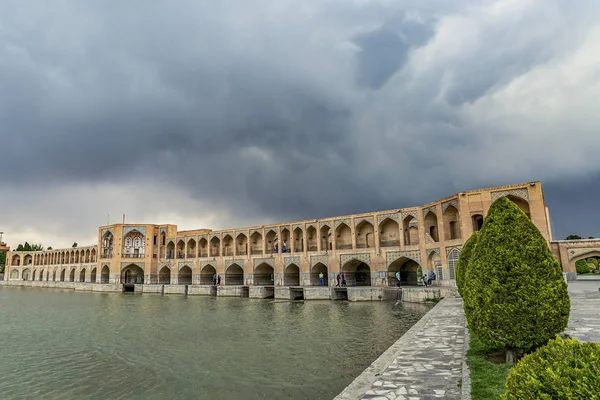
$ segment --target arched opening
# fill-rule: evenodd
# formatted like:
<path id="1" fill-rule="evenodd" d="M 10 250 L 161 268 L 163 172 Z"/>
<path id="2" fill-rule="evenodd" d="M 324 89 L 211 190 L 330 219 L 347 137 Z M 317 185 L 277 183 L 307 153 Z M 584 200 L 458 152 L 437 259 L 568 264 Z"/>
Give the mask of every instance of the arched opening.
<path id="1" fill-rule="evenodd" d="M 267 254 L 274 253 L 278 253 L 279 251 L 279 245 L 277 241 L 277 235 L 275 231 L 274 230 L 270 230 L 266 233 L 265 238 L 265 250 Z"/>
<path id="2" fill-rule="evenodd" d="M 65 252 L 63 252 L 65 251 L 61 252 L 60 258 L 60 262 L 61 264 L 65 264 Z M 68 261 L 68 257 L 67 255 L 67 259 Z"/>
<path id="3" fill-rule="evenodd" d="M 11 260 L 11 265 L 16 266 L 20 266 L 20 263 L 21 259 L 19 255 L 13 255 L 12 259 Z"/>
<path id="4" fill-rule="evenodd" d="M 362 221 L 357 225 L 355 229 L 356 241 L 356 248 L 374 248 L 374 228 L 372 224 L 366 221 Z"/>
<path id="5" fill-rule="evenodd" d="M 262 236 L 259 232 L 255 232 L 250 236 L 251 246 L 251 254 L 254 255 L 259 255 L 263 254 L 263 241 Z"/>
<path id="6" fill-rule="evenodd" d="M 23 265 L 32 265 L 33 261 L 33 259 L 31 255 L 28 254 L 24 256 L 24 261 Z"/>
<path id="7" fill-rule="evenodd" d="M 90 255 L 91 253 L 89 249 L 87 251 L 86 249 L 85 256 L 85 263 L 89 263 L 90 261 Z"/>
<path id="8" fill-rule="evenodd" d="M 341 223 L 336 229 L 336 249 L 340 250 L 347 249 L 352 249 L 352 235 L 350 227 L 344 223 Z"/>
<path id="9" fill-rule="evenodd" d="M 199 241 L 198 245 L 199 247 L 199 257 L 205 258 L 209 256 L 208 243 L 208 242 L 206 238 L 201 238 Z"/>
<path id="10" fill-rule="evenodd" d="M 108 284 L 109 282 L 110 276 L 110 272 L 109 267 L 105 265 L 102 269 L 101 272 L 101 283 L 104 284 Z"/>
<path id="11" fill-rule="evenodd" d="M 171 282 L 171 272 L 169 268 L 170 267 L 164 266 L 159 270 L 158 283 L 161 284 L 170 284 Z"/>
<path id="12" fill-rule="evenodd" d="M 311 280 L 311 285 L 314 286 L 321 286 L 320 279 L 321 274 L 322 274 L 324 281 L 324 286 L 328 286 L 328 269 L 325 265 L 321 263 L 318 263 L 312 267 L 310 276 Z"/>
<path id="13" fill-rule="evenodd" d="M 321 251 L 325 251 L 332 250 L 333 243 L 332 240 L 331 230 L 329 226 L 325 225 L 320 229 L 321 237 Z"/>
<path id="14" fill-rule="evenodd" d="M 256 286 L 267 286 L 274 285 L 274 268 L 264 262 L 254 269 L 254 277 L 253 275 L 254 280 L 253 284 Z"/>
<path id="15" fill-rule="evenodd" d="M 221 256 L 220 255 L 220 239 L 216 236 L 210 240 L 210 256 L 215 257 Z"/>
<path id="16" fill-rule="evenodd" d="M 243 269 L 239 265 L 234 263 L 227 268 L 225 272 L 225 285 L 243 285 L 244 277 Z"/>
<path id="17" fill-rule="evenodd" d="M 203 285 L 213 285 L 214 283 L 213 278 L 216 274 L 216 269 L 211 265 L 206 265 L 202 268 L 200 276 L 200 284 Z"/>
<path id="18" fill-rule="evenodd" d="M 60 281 L 63 282 L 65 281 L 66 270 L 62 268 L 60 276 Z"/>
<path id="19" fill-rule="evenodd" d="M 427 274 L 428 278 L 431 279 L 434 272 L 436 275 L 436 279 L 431 283 L 438 282 L 442 279 L 442 272 L 441 259 L 440 255 L 435 252 L 431 252 L 427 260 L 427 270 L 422 272 Z"/>
<path id="20" fill-rule="evenodd" d="M 79 282 L 85 282 L 85 275 L 86 271 L 85 268 L 81 270 L 79 276 Z"/>
<path id="21" fill-rule="evenodd" d="M 19 273 L 18 269 L 12 269 L 10 273 L 10 279 L 18 279 Z"/>
<path id="22" fill-rule="evenodd" d="M 167 259 L 171 259 L 175 258 L 175 246 L 173 241 L 169 241 L 168 245 L 167 246 Z"/>
<path id="23" fill-rule="evenodd" d="M 74 282 L 75 280 L 75 269 L 73 269 L 75 268 L 71 269 L 69 276 L 69 282 Z"/>
<path id="24" fill-rule="evenodd" d="M 79 252 L 77 251 L 74 256 L 75 256 L 75 263 L 79 263 Z"/>
<path id="25" fill-rule="evenodd" d="M 138 265 L 131 264 L 123 269 L 121 272 L 121 284 L 144 284 L 144 271 Z"/>
<path id="26" fill-rule="evenodd" d="M 52 277 L 52 281 L 56 281 L 56 270 L 54 270 L 53 273 Z"/>
<path id="27" fill-rule="evenodd" d="M 480 214 L 474 214 L 476 215 L 472 215 L 472 219 L 473 231 L 479 231 L 482 229 L 484 220 L 483 216 Z"/>
<path id="28" fill-rule="evenodd" d="M 239 255 L 247 255 L 248 251 L 248 240 L 246 235 L 244 234 L 239 234 L 237 237 L 236 242 L 236 246 L 237 246 L 236 250 L 236 254 Z"/>
<path id="29" fill-rule="evenodd" d="M 30 280 L 31 276 L 30 277 L 31 271 L 27 268 L 22 271 L 22 278 L 25 282 L 26 281 Z"/>
<path id="30" fill-rule="evenodd" d="M 166 255 L 166 234 L 165 232 L 161 232 L 160 235 L 159 244 L 160 242 L 159 249 L 159 257 L 160 259 L 164 259 Z"/>
<path id="31" fill-rule="evenodd" d="M 185 285 L 191 285 L 192 283 L 192 270 L 187 266 L 183 266 L 183 267 L 179 269 L 178 276 L 178 284 Z"/>
<path id="32" fill-rule="evenodd" d="M 97 269 L 94 267 L 91 271 L 90 278 L 90 282 L 92 283 L 96 283 Z"/>
<path id="33" fill-rule="evenodd" d="M 70 254 L 69 255 L 70 263 L 75 263 L 75 253 L 76 252 L 72 251 L 68 253 Z"/>
<path id="34" fill-rule="evenodd" d="M 413 245 L 418 246 L 419 242 L 418 221 L 414 217 L 409 215 L 403 220 L 403 224 L 405 245 L 409 246 Z"/>
<path id="35" fill-rule="evenodd" d="M 112 232 L 108 231 L 106 232 L 105 232 L 102 238 L 101 254 L 100 258 L 112 258 L 114 239 Z"/>
<path id="36" fill-rule="evenodd" d="M 96 251 L 97 250 L 93 249 L 91 251 L 91 261 L 92 263 L 96 262 Z"/>
<path id="37" fill-rule="evenodd" d="M 450 205 L 446 209 L 443 214 L 444 228 L 444 238 L 447 240 L 453 240 L 461 238 L 461 231 L 459 221 L 459 212 L 454 206 Z"/>
<path id="38" fill-rule="evenodd" d="M 425 234 L 428 239 L 433 242 L 439 242 L 438 227 L 438 222 L 437 217 L 432 211 L 428 211 L 424 219 Z"/>
<path id="39" fill-rule="evenodd" d="M 124 238 L 122 254 L 123 258 L 144 258 L 145 249 L 144 240 L 144 235 L 139 231 L 134 229 L 126 234 Z"/>
<path id="40" fill-rule="evenodd" d="M 456 265 L 457 263 L 459 258 L 460 252 L 457 248 L 453 248 L 448 254 L 447 261 L 448 261 L 449 279 L 454 281 L 455 277 Z"/>
<path id="41" fill-rule="evenodd" d="M 315 228 L 316 227 L 311 226 L 307 228 L 307 243 L 308 251 L 317 251 L 318 249 L 318 243 L 317 232 Z"/>
<path id="42" fill-rule="evenodd" d="M 183 240 L 179 240 L 177 243 L 177 248 L 176 257 L 179 259 L 184 259 L 185 257 L 185 243 Z"/>
<path id="43" fill-rule="evenodd" d="M 525 200 L 519 197 L 508 195 L 507 198 L 514 203 L 530 218 L 531 218 L 529 203 Z"/>
<path id="44" fill-rule="evenodd" d="M 187 243 L 187 258 L 196 258 L 196 241 L 193 239 L 189 239 Z"/>
<path id="45" fill-rule="evenodd" d="M 301 228 L 297 227 L 293 232 L 294 242 L 294 251 L 297 252 L 303 252 L 304 250 L 304 243 L 303 232 Z"/>
<path id="46" fill-rule="evenodd" d="M 413 260 L 405 257 L 401 257 L 390 264 L 388 268 L 388 286 L 397 286 L 398 282 L 396 275 L 396 272 L 400 272 L 401 285 L 418 285 L 418 275 L 417 271 L 419 264 Z"/>
<path id="47" fill-rule="evenodd" d="M 224 236 L 223 241 L 223 256 L 233 256 L 234 254 L 233 238 L 228 234 Z"/>
<path id="48" fill-rule="evenodd" d="M 300 271 L 298 266 L 294 264 L 291 264 L 285 269 L 284 274 L 284 286 L 300 286 Z"/>
<path id="49" fill-rule="evenodd" d="M 347 286 L 371 286 L 371 282 L 370 267 L 365 263 L 355 259 L 352 259 L 343 265 L 342 271 L 344 274 Z"/>
<path id="50" fill-rule="evenodd" d="M 46 272 L 42 269 L 40 272 L 39 277 L 39 281 L 43 281 L 44 279 L 44 272 Z"/>
<path id="51" fill-rule="evenodd" d="M 389 218 L 385 218 L 379 226 L 380 246 L 383 247 L 395 247 L 400 246 L 399 233 L 399 226 L 397 222 Z"/>
<path id="52" fill-rule="evenodd" d="M 281 252 L 284 253 L 289 252 L 290 250 L 288 246 L 289 246 L 289 242 L 290 234 L 288 229 L 284 227 L 281 231 L 280 243 L 281 247 Z"/>
<path id="53" fill-rule="evenodd" d="M 33 271 L 32 281 L 36 281 L 38 278 L 38 271 L 36 270 Z"/>

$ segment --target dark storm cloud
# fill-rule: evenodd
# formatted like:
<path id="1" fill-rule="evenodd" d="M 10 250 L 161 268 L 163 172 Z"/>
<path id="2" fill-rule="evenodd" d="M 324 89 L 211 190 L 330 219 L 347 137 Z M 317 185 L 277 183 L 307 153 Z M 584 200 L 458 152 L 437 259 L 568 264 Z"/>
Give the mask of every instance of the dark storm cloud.
<path id="1" fill-rule="evenodd" d="M 588 79 L 597 57 L 586 63 L 577 62 L 577 50 L 597 44 L 597 23 L 591 17 L 600 7 L 588 0 L 575 7 L 568 1 L 496 1 L 484 6 L 472 1 L 401 2 L 384 0 L 368 2 L 263 0 L 258 2 L 218 1 L 46 2 L 34 5 L 12 0 L 0 4 L 0 137 L 3 147 L 0 182 L 16 189 L 70 185 L 124 185 L 145 182 L 157 196 L 170 197 L 160 189 L 169 184 L 171 196 L 186 196 L 228 211 L 227 225 L 253 214 L 267 222 L 319 217 L 420 204 L 470 188 L 538 179 L 549 180 L 555 189 L 572 176 L 599 172 L 600 163 L 590 157 L 585 165 L 563 161 L 564 149 L 556 140 L 568 126 L 577 132 L 572 139 L 583 152 L 600 148 L 600 141 L 590 134 L 600 123 L 581 106 L 596 93 Z M 561 68 L 581 77 L 579 83 L 550 90 L 540 82 L 557 81 Z M 570 101 L 540 105 L 540 99 L 569 97 Z M 564 234 L 567 222 L 558 215 L 555 229 Z M 157 212 L 157 206 L 139 206 L 140 214 Z M 549 107 L 547 115 L 537 115 L 540 108 Z M 533 112 L 520 114 L 533 103 Z M 18 215 L 20 205 L 9 205 Z"/>

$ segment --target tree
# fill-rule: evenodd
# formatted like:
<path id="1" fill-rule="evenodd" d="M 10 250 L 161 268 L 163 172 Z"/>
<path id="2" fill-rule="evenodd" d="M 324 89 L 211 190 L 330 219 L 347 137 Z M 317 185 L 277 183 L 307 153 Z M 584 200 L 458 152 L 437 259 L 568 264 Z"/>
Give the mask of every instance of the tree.
<path id="1" fill-rule="evenodd" d="M 580 236 L 578 235 L 574 235 L 572 234 L 568 236 L 564 239 L 567 240 L 579 240 L 584 239 Z"/>
<path id="2" fill-rule="evenodd" d="M 6 262 L 6 252 L 2 251 L 0 251 L 0 273 L 3 273 L 4 271 L 5 266 Z"/>
<path id="3" fill-rule="evenodd" d="M 78 246 L 77 242 L 74 242 L 72 246 L 74 248 Z"/>
<path id="4" fill-rule="evenodd" d="M 475 231 L 465 243 L 462 249 L 457 263 L 456 270 L 456 282 L 460 295 L 464 298 L 463 288 L 467 269 L 468 269 L 468 264 L 472 256 L 473 251 L 476 245 L 480 235 L 480 231 Z"/>
<path id="5" fill-rule="evenodd" d="M 27 242 L 23 243 L 25 244 L 19 244 L 17 247 L 16 251 L 38 251 L 43 250 L 43 248 L 42 244 L 33 244 L 31 245 Z"/>
<path id="6" fill-rule="evenodd" d="M 523 353 L 543 345 L 566 328 L 570 310 L 570 302 L 565 281 L 557 259 L 552 254 L 547 243 L 540 232 L 527 216 L 512 202 L 503 196 L 494 202 L 490 208 L 478 242 L 472 255 L 466 274 L 464 288 L 466 293 L 465 308 L 469 329 L 488 347 L 506 350 L 506 362 L 514 362 L 516 350 Z"/>
<path id="7" fill-rule="evenodd" d="M 48 249 L 46 250 L 50 250 L 54 249 L 50 246 L 46 248 Z"/>

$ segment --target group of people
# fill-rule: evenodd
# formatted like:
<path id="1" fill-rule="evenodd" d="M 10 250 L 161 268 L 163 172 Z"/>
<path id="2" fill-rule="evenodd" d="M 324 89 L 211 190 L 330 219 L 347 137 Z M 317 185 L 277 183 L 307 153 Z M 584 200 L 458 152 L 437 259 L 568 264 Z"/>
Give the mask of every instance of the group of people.
<path id="1" fill-rule="evenodd" d="M 287 245 L 285 239 L 283 242 L 282 249 L 282 253 L 286 253 L 287 251 Z M 274 253 L 278 253 L 279 251 L 279 246 L 277 242 L 274 246 Z"/>
<path id="2" fill-rule="evenodd" d="M 216 274 L 214 274 L 213 277 L 213 285 L 220 285 L 221 283 L 221 276 Z"/>
<path id="3" fill-rule="evenodd" d="M 347 285 L 345 276 L 343 272 L 336 274 L 336 283 L 335 287 L 346 287 Z M 319 278 L 320 286 L 326 286 L 325 275 L 322 271 L 318 274 Z"/>
<path id="4" fill-rule="evenodd" d="M 429 278 L 425 273 L 422 277 L 423 283 L 426 287 L 432 284 L 432 282 L 436 280 L 436 276 L 435 272 L 432 272 L 429 276 Z M 399 271 L 397 271 L 395 275 L 395 276 L 397 280 L 396 286 L 399 287 L 401 286 L 401 275 Z"/>

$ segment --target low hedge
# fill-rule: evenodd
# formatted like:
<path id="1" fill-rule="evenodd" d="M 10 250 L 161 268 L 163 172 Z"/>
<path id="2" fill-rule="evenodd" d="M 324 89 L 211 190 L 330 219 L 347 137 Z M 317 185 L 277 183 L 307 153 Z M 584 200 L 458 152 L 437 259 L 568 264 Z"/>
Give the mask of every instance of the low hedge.
<path id="1" fill-rule="evenodd" d="M 585 274 L 590 272 L 590 269 L 585 259 L 581 259 L 583 260 L 578 260 L 576 263 L 576 270 L 577 274 Z"/>
<path id="2" fill-rule="evenodd" d="M 510 370 L 506 382 L 506 391 L 501 397 L 505 400 L 526 400 L 530 399 L 543 400 L 582 399 L 591 400 L 600 398 L 600 344 L 594 343 L 582 343 L 574 339 L 563 339 L 557 336 L 556 339 L 550 340 L 547 345 L 539 348 L 534 352 L 525 356 Z"/>

